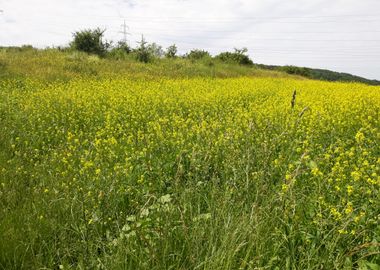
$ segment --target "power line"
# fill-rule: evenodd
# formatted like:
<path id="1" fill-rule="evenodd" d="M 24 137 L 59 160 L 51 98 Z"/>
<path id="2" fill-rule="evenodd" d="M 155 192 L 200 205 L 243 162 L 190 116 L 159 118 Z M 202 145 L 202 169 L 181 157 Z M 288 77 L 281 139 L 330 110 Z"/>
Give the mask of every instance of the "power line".
<path id="1" fill-rule="evenodd" d="M 163 23 L 188 24 L 186 23 L 201 24 L 199 23 L 206 24 L 225 23 L 244 22 L 248 23 L 273 24 L 318 24 L 341 23 L 345 23 L 343 24 L 352 23 L 361 23 L 376 22 L 380 22 L 380 18 L 368 19 L 344 20 L 328 20 L 310 21 L 304 20 L 290 21 L 282 20 L 256 19 L 252 18 L 252 19 L 247 18 L 225 19 L 215 19 L 201 20 L 197 19 L 197 20 L 192 19 L 180 20 L 171 20 L 167 18 L 161 19 L 133 18 L 128 18 L 128 21 L 141 23 L 142 22 L 149 24 Z"/>
<path id="2" fill-rule="evenodd" d="M 270 24 L 315 24 L 338 23 L 359 23 L 376 22 L 380 22 L 380 15 L 376 16 L 374 15 L 368 16 L 368 19 L 361 19 L 360 20 L 361 16 L 356 16 L 359 19 L 341 20 L 323 20 L 311 21 L 307 19 L 325 18 L 356 17 L 353 15 L 343 15 L 341 16 L 320 16 L 298 17 L 253 17 L 225 18 L 219 18 L 215 17 L 194 19 L 195 18 L 179 17 L 128 17 L 128 21 L 133 22 L 143 22 L 148 24 L 167 23 L 183 24 L 190 23 L 196 24 L 203 23 L 221 23 L 242 22 L 246 21 L 251 23 Z M 120 20 L 120 16 L 97 16 L 81 15 L 81 17 L 108 18 Z M 59 17 L 73 18 L 77 18 L 72 16 L 61 16 Z"/>
<path id="3" fill-rule="evenodd" d="M 354 17 L 361 18 L 366 17 L 370 18 L 373 17 L 378 18 L 380 17 L 380 13 L 378 14 L 351 14 L 331 15 L 309 16 L 249 16 L 229 17 L 223 16 L 225 17 L 200 17 L 201 20 L 243 20 L 247 19 L 251 20 L 274 19 L 306 19 L 329 18 L 350 18 Z M 182 16 L 127 16 L 131 20 L 139 19 L 137 20 L 144 20 L 144 21 L 153 19 L 166 20 L 174 20 L 191 19 L 190 17 Z M 109 15 L 105 16 L 99 15 L 90 15 L 81 15 L 81 17 L 98 18 L 112 18 L 119 19 L 123 17 L 119 15 Z M 71 16 L 63 15 L 59 17 L 76 18 L 76 16 Z"/>
<path id="4" fill-rule="evenodd" d="M 264 40 L 285 41 L 290 41 L 311 42 L 317 42 L 321 41 L 336 42 L 359 42 L 357 41 L 364 42 L 379 42 L 380 40 L 380 39 L 309 39 L 287 38 L 269 38 L 255 37 L 237 38 L 225 37 L 227 36 L 221 37 L 209 36 L 207 37 L 193 36 L 195 38 L 210 39 L 214 39 L 241 40 L 245 41 L 254 40 Z M 192 36 L 187 35 L 188 36 L 171 35 L 155 33 L 152 35 L 160 36 L 158 37 L 177 38 L 187 38 Z"/>
<path id="5" fill-rule="evenodd" d="M 231 33 L 242 34 L 246 35 L 255 34 L 262 34 L 258 32 L 246 32 L 224 31 L 208 31 L 206 30 L 199 35 L 193 34 L 189 35 L 162 34 L 149 28 L 137 28 L 137 30 L 147 29 L 147 31 L 143 31 L 148 35 L 161 38 L 164 37 L 164 40 L 168 40 L 183 38 L 187 40 L 181 41 L 188 43 L 187 39 L 217 40 L 223 40 L 223 39 L 235 41 L 249 41 L 253 40 L 257 42 L 262 40 L 279 41 L 319 42 L 322 41 L 327 42 L 375 42 L 380 41 L 380 39 L 342 39 L 344 38 L 336 39 L 328 39 L 324 38 L 312 39 L 288 38 L 284 38 L 252 37 L 241 38 L 226 36 L 204 36 L 201 34 L 208 33 L 221 33 L 225 32 L 226 34 Z M 125 29 L 123 23 L 123 31 L 118 31 L 114 33 L 122 33 L 128 35 L 132 35 L 132 33 L 126 31 L 127 25 Z M 48 23 L 49 27 L 64 27 L 63 25 L 53 24 Z M 60 32 L 55 31 L 54 34 L 62 34 L 62 36 L 67 36 L 68 32 Z M 366 31 L 369 33 L 380 33 L 380 31 Z M 54 31 L 48 30 L 44 30 L 40 32 L 52 32 Z M 297 32 L 283 32 L 289 34 L 294 33 L 298 33 Z M 268 32 L 265 34 L 272 34 L 272 32 Z M 310 32 L 310 34 L 314 34 L 314 32 Z M 339 32 L 334 33 L 339 35 Z M 356 44 L 349 44 L 352 45 L 358 45 Z M 202 31 L 199 28 L 198 31 Z M 345 32 L 341 34 L 346 34 Z"/>
<path id="6" fill-rule="evenodd" d="M 249 42 L 252 41 L 257 42 L 262 40 L 265 41 L 285 41 L 308 42 L 318 43 L 321 42 L 331 42 L 335 44 L 338 42 L 367 42 L 373 44 L 372 42 L 378 42 L 380 39 L 369 39 L 365 40 L 361 39 L 311 39 L 287 38 L 262 38 L 256 37 L 241 39 L 217 36 L 209 36 L 205 37 L 193 35 L 194 36 L 189 35 L 185 36 L 181 35 L 175 35 L 161 34 L 156 32 L 151 35 L 159 37 L 170 37 L 163 40 L 169 40 L 173 41 L 177 44 L 192 44 L 196 46 L 203 46 L 200 42 L 179 41 L 178 38 L 184 38 L 208 40 L 218 40 L 245 41 Z M 253 48 L 251 52 L 255 55 L 255 52 L 264 53 L 265 57 L 277 55 L 288 55 L 293 58 L 302 57 L 308 59 L 317 57 L 319 58 L 340 59 L 344 58 L 350 61 L 350 58 L 359 57 L 377 57 L 378 55 L 373 54 L 369 55 L 361 54 L 353 54 L 350 52 L 346 52 L 350 55 L 343 55 L 344 51 L 340 49 L 336 49 L 339 54 L 335 53 L 333 56 L 321 55 L 321 53 L 327 53 L 327 51 L 318 51 L 314 50 L 308 51 L 304 50 L 304 48 L 296 51 L 281 49 L 277 50 L 273 49 L 271 50 L 267 48 Z M 196 31 L 200 31 L 208 33 L 236 33 L 236 31 L 216 30 L 204 30 L 198 27 L 193 30 Z M 127 32 L 128 27 L 125 20 L 122 25 L 122 31 L 117 32 L 123 34 L 124 41 L 127 41 L 127 36 L 132 34 Z M 203 43 L 207 46 L 211 45 L 211 50 L 219 49 L 223 50 L 227 49 L 225 43 L 221 46 L 218 44 Z M 293 32 L 289 31 L 287 32 L 280 32 L 286 34 L 295 33 L 316 34 L 318 33 L 323 34 L 328 33 L 335 34 L 340 32 Z M 379 33 L 380 31 L 376 30 L 372 31 L 368 30 L 357 32 L 360 33 Z M 237 32 L 237 34 L 259 34 L 259 32 L 249 31 L 251 32 Z M 60 35 L 58 32 L 46 31 L 53 34 Z M 150 26 L 144 29 L 155 31 Z M 368 48 L 360 45 L 361 50 Z M 349 44 L 353 47 L 360 44 Z M 372 49 L 379 49 L 375 45 Z M 67 37 L 67 33 L 61 35 Z M 345 31 L 340 33 L 343 34 L 347 34 Z M 261 34 L 272 34 L 269 32 Z M 350 34 L 358 34 L 352 32 Z M 320 50 L 321 46 L 317 46 Z"/>
<path id="7" fill-rule="evenodd" d="M 352 34 L 373 33 L 380 33 L 380 31 L 378 30 L 372 30 L 374 31 L 369 30 L 345 32 L 339 31 L 294 31 L 270 32 L 266 31 L 266 32 L 261 31 L 261 32 L 253 31 L 249 31 L 249 32 L 245 31 L 241 31 L 223 30 L 199 30 L 201 29 L 195 31 L 202 31 L 202 33 L 224 33 L 245 34 Z M 137 27 L 133 29 L 147 29 L 147 28 Z M 156 30 L 159 28 L 155 28 Z M 187 36 L 183 36 L 181 37 L 185 37 Z"/>
<path id="8" fill-rule="evenodd" d="M 304 48 L 296 49 L 290 50 L 292 49 L 279 49 L 271 48 L 257 47 L 253 47 L 253 50 L 256 51 L 261 51 L 276 52 L 295 53 L 332 53 L 335 55 L 339 54 L 343 54 L 345 55 L 347 54 L 352 55 L 352 53 L 356 53 L 360 50 L 348 50 L 350 51 L 340 49 L 332 50 L 321 49 L 317 50 L 318 49 L 312 50 L 305 50 Z M 374 54 L 365 54 L 368 55 L 376 55 Z M 379 51 L 376 51 L 376 53 L 379 53 Z M 365 52 L 368 53 L 368 51 Z"/>
<path id="9" fill-rule="evenodd" d="M 211 29 L 207 29 L 206 26 L 192 25 L 170 25 L 172 26 L 158 25 L 157 24 L 153 26 L 147 25 L 145 26 L 137 25 L 132 28 L 139 30 L 164 31 L 172 30 L 193 31 L 207 33 L 235 33 L 237 32 L 243 34 L 243 33 L 252 34 L 256 34 L 262 33 L 257 31 L 242 31 Z M 367 26 L 364 30 L 348 31 L 343 31 L 345 32 L 337 31 L 292 31 L 274 32 L 270 32 L 273 33 L 287 34 L 294 33 L 315 34 L 340 33 L 344 34 L 355 33 L 380 33 L 379 29 L 369 30 Z M 48 24 L 54 26 L 61 27 L 70 26 L 70 24 L 65 23 L 57 24 L 55 20 L 54 22 Z M 33 21 L 33 18 L 24 18 L 24 22 L 26 20 Z M 288 22 L 291 23 L 296 23 L 300 24 L 309 22 Z M 253 25 L 244 25 L 248 27 Z M 210 28 L 215 27 L 210 25 Z M 380 18 L 379 21 L 380 23 Z M 155 22 L 150 22 L 153 23 Z"/>
<path id="10" fill-rule="evenodd" d="M 379 54 L 336 54 L 331 55 L 321 54 L 324 52 L 301 52 L 303 51 L 298 52 L 278 51 L 267 50 L 263 50 L 253 49 L 252 51 L 253 53 L 258 52 L 274 54 L 299 56 L 303 56 L 319 58 L 342 58 L 349 59 L 354 58 L 375 57 L 379 57 L 376 59 L 374 59 L 374 61 L 378 61 L 380 56 Z"/>
<path id="11" fill-rule="evenodd" d="M 261 38 L 252 37 L 248 38 L 242 39 L 220 38 L 217 39 L 220 39 L 235 40 L 251 42 L 249 41 L 278 41 L 307 42 L 380 42 L 380 39 L 370 39 L 372 40 L 366 39 L 367 40 L 359 39 L 301 39 L 281 38 Z M 170 41 L 177 41 L 177 40 L 167 36 L 169 38 L 162 38 L 162 39 Z M 163 35 L 157 34 L 159 35 L 156 35 L 161 37 L 165 35 Z M 202 39 L 204 38 L 202 37 L 198 37 Z M 208 39 L 206 36 L 204 39 Z M 199 44 L 198 41 L 197 44 Z"/>
<path id="12" fill-rule="evenodd" d="M 250 21 L 251 23 L 255 23 L 278 24 L 297 24 L 301 23 L 312 24 L 338 23 L 358 23 L 375 22 L 379 22 L 380 20 L 379 18 L 373 19 L 366 19 L 343 21 L 333 20 L 307 21 L 303 20 L 293 21 L 280 21 L 276 20 L 250 19 L 245 18 L 233 19 L 228 20 L 226 19 L 220 19 L 198 20 L 180 20 L 174 21 L 176 20 L 160 19 L 151 19 L 148 21 L 144 18 L 135 19 L 129 19 L 129 21 L 139 22 L 154 23 L 159 23 L 157 22 L 166 23 L 230 23 L 235 22 Z"/>
<path id="13" fill-rule="evenodd" d="M 203 37 L 186 35 L 188 36 L 170 35 L 166 35 L 155 33 L 153 35 L 164 40 L 181 44 L 185 44 L 196 45 L 198 46 L 203 44 L 208 45 L 210 43 L 204 43 L 197 41 L 193 42 L 186 40 L 178 40 L 178 38 L 184 38 L 208 40 L 221 40 L 225 39 L 233 41 L 244 41 L 248 42 L 253 41 L 257 42 L 262 40 L 267 41 L 265 40 L 278 41 L 286 41 L 309 42 L 351 42 L 376 42 L 380 41 L 380 40 L 376 40 L 372 39 L 371 40 L 357 39 L 309 39 L 277 38 L 259 38 L 255 37 L 242 39 L 226 37 L 219 37 L 211 36 Z M 57 35 L 61 35 L 59 32 L 49 31 L 51 30 L 45 30 L 45 32 Z M 120 33 L 132 35 L 126 31 L 126 26 L 125 29 L 123 23 L 123 31 Z M 370 48 L 377 49 L 379 48 L 376 46 L 373 47 L 365 46 L 364 49 Z M 68 33 L 62 33 L 62 35 L 67 37 Z M 359 44 L 350 44 L 350 46 L 357 45 L 364 46 Z M 167 38 L 161 38 L 165 36 Z M 341 48 L 338 49 L 341 51 Z M 126 38 L 126 36 L 123 37 Z M 320 48 L 320 46 L 317 47 Z M 303 49 L 305 48 L 300 48 Z"/>

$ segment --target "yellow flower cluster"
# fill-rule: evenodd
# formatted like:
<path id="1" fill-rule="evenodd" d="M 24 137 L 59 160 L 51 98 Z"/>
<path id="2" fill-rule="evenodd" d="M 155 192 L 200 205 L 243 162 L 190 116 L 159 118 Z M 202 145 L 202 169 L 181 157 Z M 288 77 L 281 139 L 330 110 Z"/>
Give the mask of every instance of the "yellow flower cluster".
<path id="1" fill-rule="evenodd" d="M 81 198 L 86 208 L 87 224 L 106 223 L 123 209 L 102 210 L 106 201 L 119 201 L 131 194 L 144 194 L 155 191 L 160 192 L 180 183 L 202 183 L 216 179 L 228 185 L 231 192 L 237 192 L 259 177 L 274 185 L 283 200 L 289 200 L 289 207 L 302 208 L 307 214 L 305 224 L 314 219 L 337 228 L 340 233 L 365 231 L 366 224 L 378 222 L 380 178 L 379 126 L 380 88 L 357 84 L 349 84 L 267 78 L 207 79 L 193 79 L 132 80 L 124 79 L 95 81 L 80 79 L 65 83 L 57 83 L 37 87 L 32 83 L 23 91 L 9 91 L 6 95 L 8 104 L 12 100 L 12 107 L 6 107 L 11 118 L 4 130 L 13 136 L 10 140 L 9 147 L 15 157 L 34 165 L 35 191 L 49 196 L 54 190 L 70 203 L 72 198 Z M 294 88 L 297 92 L 294 109 L 290 104 Z M 131 195 L 130 204 L 136 203 Z M 23 173 L 22 168 L 14 174 Z"/>

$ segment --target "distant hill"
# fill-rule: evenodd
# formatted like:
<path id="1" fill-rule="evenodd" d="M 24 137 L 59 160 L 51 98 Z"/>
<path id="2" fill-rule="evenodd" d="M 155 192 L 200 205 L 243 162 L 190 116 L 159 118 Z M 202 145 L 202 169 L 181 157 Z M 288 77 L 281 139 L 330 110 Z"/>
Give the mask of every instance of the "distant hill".
<path id="1" fill-rule="evenodd" d="M 342 73 L 328 70 L 303 67 L 291 66 L 279 66 L 271 65 L 257 64 L 257 67 L 264 69 L 277 71 L 281 71 L 285 72 L 289 74 L 298 75 L 312 79 L 319 80 L 331 81 L 348 82 L 357 82 L 364 83 L 370 85 L 380 85 L 380 81 L 367 79 L 362 77 L 346 73 Z"/>

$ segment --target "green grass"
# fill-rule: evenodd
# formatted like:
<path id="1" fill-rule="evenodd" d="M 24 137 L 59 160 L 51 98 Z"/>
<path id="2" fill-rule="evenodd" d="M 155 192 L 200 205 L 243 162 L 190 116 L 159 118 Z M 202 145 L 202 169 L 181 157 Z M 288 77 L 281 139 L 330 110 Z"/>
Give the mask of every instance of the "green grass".
<path id="1" fill-rule="evenodd" d="M 282 72 L 265 70 L 257 68 L 224 63 L 212 60 L 194 61 L 179 58 L 175 59 L 156 59 L 152 62 L 147 64 L 136 61 L 132 56 L 128 56 L 124 59 L 119 60 L 107 58 L 100 58 L 96 56 L 90 56 L 84 53 L 78 52 L 62 52 L 55 49 L 38 50 L 34 49 L 25 49 L 23 50 L 17 49 L 4 48 L 0 50 L 0 79 L 15 78 L 23 79 L 28 78 L 38 79 L 45 82 L 49 82 L 58 80 L 65 81 L 80 77 L 84 77 L 96 79 L 105 79 L 121 77 L 136 78 L 159 78 L 163 77 L 176 78 L 209 77 L 227 78 L 244 76 L 261 77 L 293 77 Z"/>

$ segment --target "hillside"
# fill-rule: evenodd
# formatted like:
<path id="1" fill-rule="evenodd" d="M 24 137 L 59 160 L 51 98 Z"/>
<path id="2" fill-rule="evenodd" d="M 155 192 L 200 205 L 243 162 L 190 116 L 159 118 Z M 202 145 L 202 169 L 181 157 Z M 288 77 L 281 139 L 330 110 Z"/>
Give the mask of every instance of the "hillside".
<path id="1" fill-rule="evenodd" d="M 57 80 L 66 81 L 77 77 L 95 78 L 99 79 L 112 77 L 147 78 L 184 78 L 203 77 L 226 78 L 247 76 L 250 77 L 282 77 L 293 78 L 298 77 L 279 71 L 262 69 L 252 66 L 246 66 L 228 63 L 224 63 L 210 58 L 197 60 L 184 59 L 179 57 L 174 59 L 158 58 L 148 63 L 142 63 L 138 61 L 132 56 L 128 55 L 121 59 L 109 57 L 101 58 L 97 56 L 75 51 L 61 51 L 57 49 L 51 49 L 39 50 L 29 47 L 22 48 L 4 48 L 0 49 L 0 79 L 13 78 L 30 78 L 39 79 L 42 81 L 53 81 Z"/>
<path id="2" fill-rule="evenodd" d="M 281 71 L 290 74 L 303 76 L 311 79 L 329 81 L 352 82 L 357 82 L 364 83 L 370 85 L 380 85 L 380 81 L 376 80 L 371 80 L 358 76 L 346 73 L 343 73 L 329 70 L 304 67 L 290 66 L 282 66 L 270 65 L 258 64 L 257 67 L 263 69 L 275 71 Z"/>
<path id="3" fill-rule="evenodd" d="M 374 80 L 370 80 L 354 75 L 327 70 L 290 66 L 280 66 L 259 64 L 247 65 L 239 65 L 235 63 L 221 61 L 220 58 L 215 58 L 209 57 L 197 60 L 178 57 L 174 59 L 158 58 L 149 63 L 142 63 L 138 61 L 131 55 L 121 58 L 110 57 L 100 58 L 97 56 L 75 51 L 63 51 L 56 49 L 50 49 L 38 50 L 29 46 L 23 47 L 0 48 L 0 79 L 11 78 L 25 78 L 29 77 L 38 78 L 44 81 L 48 81 L 61 80 L 66 81 L 72 78 L 83 77 L 105 78 L 111 75 L 117 77 L 134 77 L 157 78 L 163 77 L 172 78 L 210 77 L 219 78 L 229 78 L 245 76 L 252 77 L 285 77 L 302 79 L 303 77 L 316 80 L 350 82 L 358 82 L 370 85 L 380 85 L 380 81 Z"/>

